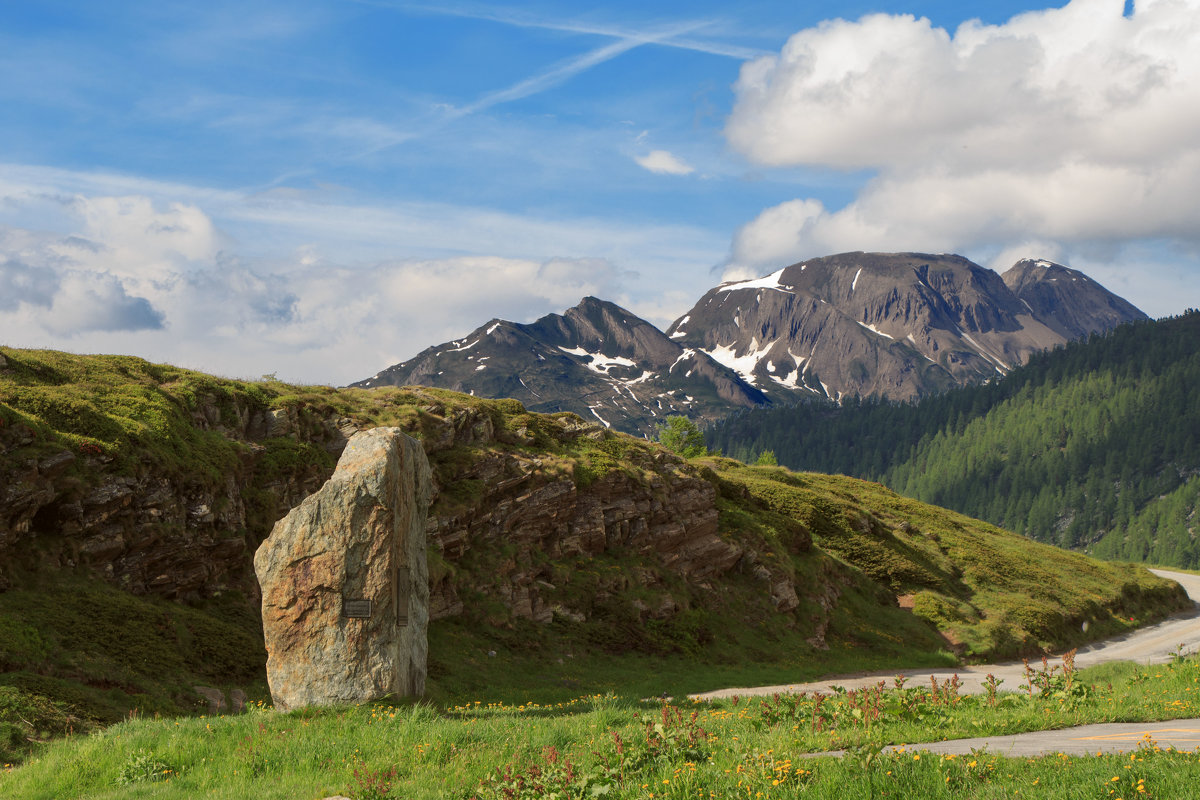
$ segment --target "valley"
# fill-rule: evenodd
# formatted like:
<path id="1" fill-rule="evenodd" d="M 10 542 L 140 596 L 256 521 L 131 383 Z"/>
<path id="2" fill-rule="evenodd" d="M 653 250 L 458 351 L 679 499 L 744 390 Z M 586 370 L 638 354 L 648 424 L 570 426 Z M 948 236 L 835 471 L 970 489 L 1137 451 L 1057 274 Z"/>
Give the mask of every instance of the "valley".
<path id="1" fill-rule="evenodd" d="M 1179 587 L 1133 565 L 1109 564 L 1035 542 L 854 479 L 752 466 L 712 455 L 686 461 L 659 446 L 568 414 L 538 415 L 511 400 L 493 400 L 420 387 L 363 390 L 233 381 L 125 357 L 93 357 L 5 348 L 0 390 L 6 494 L 0 615 L 7 636 L 0 679 L 18 709 L 59 702 L 64 710 L 43 716 L 48 728 L 110 724 L 133 710 L 176 715 L 198 707 L 195 684 L 239 689 L 265 700 L 255 589 L 248 560 L 276 518 L 323 482 L 348 434 L 362 427 L 398 425 L 419 438 L 433 465 L 435 497 L 429 516 L 431 603 L 430 688 L 436 702 L 470 697 L 568 699 L 580 687 L 647 694 L 714 689 L 754 674 L 762 681 L 901 665 L 949 665 L 959 658 L 1002 657 L 1072 647 L 1163 618 L 1188 602 Z M 28 727 L 13 717 L 13 742 L 23 741 Z"/>
<path id="2" fill-rule="evenodd" d="M 4 73 L 0 174 L 0 800 L 1196 800 L 1200 793 L 1200 309 L 1200 0 L 806 3 L 331 0 L 167 3 L 0 2 Z"/>
<path id="3" fill-rule="evenodd" d="M 1192 388 L 1200 381 L 1200 314 L 1190 311 L 1177 317 L 1130 325 L 1032 357 L 1028 364 L 989 385 L 959 389 L 909 405 L 870 401 L 849 403 L 838 409 L 812 404 L 736 414 L 708 430 L 708 444 L 738 458 L 753 460 L 765 449 L 789 467 L 847 474 L 885 483 L 903 494 L 956 509 L 1034 538 L 1102 556 L 1190 568 L 1200 566 L 1196 519 L 1197 473 L 1200 468 L 1200 398 Z"/>
<path id="4" fill-rule="evenodd" d="M 670 749 L 699 735 L 681 705 L 662 705 L 663 734 L 627 774 L 602 752 L 585 782 L 545 762 L 547 749 L 508 753 L 509 725 L 530 729 L 529 713 L 564 716 L 556 741 L 585 762 L 574 724 L 608 728 L 618 744 L 641 722 L 640 698 L 764 694 L 755 730 L 777 738 L 780 713 L 798 714 L 813 690 L 832 691 L 831 723 L 856 710 L 858 723 L 813 731 L 785 746 L 881 753 L 888 742 L 910 741 L 929 714 L 857 728 L 884 708 L 857 704 L 884 679 L 931 681 L 934 691 L 893 689 L 901 708 L 971 705 L 972 690 L 990 697 L 962 723 L 1007 732 L 1110 718 L 1074 701 L 1048 716 L 1034 693 L 1004 696 L 1016 715 L 986 724 L 998 685 L 1035 684 L 1011 659 L 1081 649 L 1079 667 L 1108 674 L 1085 647 L 1156 623 L 1192 605 L 1173 575 L 1059 549 L 857 478 L 789 470 L 759 458 L 763 445 L 684 458 L 661 444 L 617 431 L 611 405 L 541 414 L 514 399 L 419 386 L 327 387 L 226 379 L 134 358 L 1 348 L 0 473 L 6 486 L 0 522 L 0 730 L 13 785 L 82 789 L 90 780 L 65 770 L 60 783 L 40 770 L 73 747 L 74 734 L 144 737 L 104 762 L 120 786 L 162 780 L 155 797 L 200 790 L 217 779 L 183 745 L 207 691 L 250 698 L 248 717 L 218 720 L 218 729 L 252 742 L 248 777 L 223 779 L 232 796 L 292 791 L 265 783 L 292 716 L 271 713 L 251 556 L 280 517 L 323 484 L 350 435 L 375 426 L 397 426 L 417 439 L 433 466 L 433 499 L 429 512 L 430 610 L 428 705 L 368 706 L 310 717 L 328 736 L 359 743 L 354 759 L 311 750 L 310 786 L 339 773 L 345 790 L 360 799 L 406 781 L 379 746 L 361 739 L 374 725 L 400 718 L 407 735 L 461 738 L 460 722 L 486 722 L 499 738 L 482 746 L 542 793 L 546 774 L 572 791 L 601 786 L 624 797 L 687 752 Z M 447 350 L 431 350 L 432 365 L 497 373 L 496 393 L 516 382 L 547 389 L 572 370 L 625 399 L 623 423 L 654 431 L 655 420 L 702 415 L 697 396 L 744 410 L 713 425 L 709 435 L 770 413 L 851 414 L 871 406 L 858 400 L 784 407 L 756 390 L 763 378 L 680 343 L 686 331 L 662 334 L 613 305 L 590 298 L 562 317 L 520 327 L 495 320 Z M 962 403 L 960 391 L 1012 396 L 1011 384 L 1048 371 L 1044 364 L 1156 326 L 1145 322 L 1016 365 L 1000 380 L 939 395 L 929 402 Z M 446 790 L 507 798 L 509 779 L 470 770 L 444 774 L 440 789 L 413 776 L 411 796 L 438 796 Z M 548 366 L 540 379 L 488 348 L 499 342 Z M 656 391 L 655 409 L 618 384 L 629 379 Z M 1151 701 L 1147 718 L 1195 711 L 1188 703 L 1165 709 Z M 1055 661 L 1037 679 L 1055 686 L 1068 667 Z M 714 731 L 740 701 L 705 712 Z M 171 719 L 182 741 L 140 715 Z M 652 351 L 656 372 L 627 354 Z M 241 733 L 250 717 L 266 739 Z M 565 382 L 560 397 L 578 396 L 577 384 Z M 865 679 L 828 678 L 865 670 Z M 725 786 L 713 775 L 694 785 Z M 1174 349 L 1156 349 L 1164 365 Z"/>

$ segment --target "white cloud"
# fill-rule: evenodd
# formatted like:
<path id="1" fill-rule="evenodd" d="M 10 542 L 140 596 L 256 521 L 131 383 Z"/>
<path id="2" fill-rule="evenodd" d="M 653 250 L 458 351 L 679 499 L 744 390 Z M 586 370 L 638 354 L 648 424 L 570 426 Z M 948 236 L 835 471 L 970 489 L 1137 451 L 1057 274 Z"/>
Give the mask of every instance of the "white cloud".
<path id="1" fill-rule="evenodd" d="M 694 172 L 694 168 L 668 151 L 664 150 L 654 150 L 646 155 L 634 159 L 640 166 L 649 171 L 656 174 L 687 175 Z"/>
<path id="2" fill-rule="evenodd" d="M 52 271 L 30 266 L 16 259 L 6 258 L 0 262 L 0 312 L 14 311 L 23 304 L 35 306 L 49 307 L 58 288 L 58 278 Z"/>
<path id="3" fill-rule="evenodd" d="M 614 296 L 624 275 L 607 260 L 552 258 L 543 260 L 470 256 L 451 258 L 392 260 L 354 266 L 327 263 L 306 246 L 286 263 L 250 265 L 237 258 L 219 253 L 202 263 L 189 262 L 186 268 L 158 261 L 153 275 L 143 268 L 135 280 L 103 269 L 105 257 L 117 261 L 115 249 L 80 247 L 71 236 L 50 238 L 22 252 L 27 262 L 0 261 L 0 341 L 16 346 L 53 346 L 78 349 L 83 335 L 86 349 L 130 352 L 217 372 L 251 377 L 269 372 L 323 382 L 344 383 L 367 376 L 428 346 L 461 336 L 494 316 L 525 321 L 576 304 L 584 295 Z M 85 265 L 62 255 L 81 252 Z M 152 250 L 159 232 L 150 230 L 147 235 Z M 137 296 L 133 287 L 141 287 L 147 296 Z"/>
<path id="4" fill-rule="evenodd" d="M 1057 263 L 1063 263 L 1069 259 L 1063 247 L 1053 242 L 1030 240 L 1007 246 L 1002 249 L 991 257 L 985 265 L 999 272 L 1005 271 L 1022 259 L 1045 259 Z M 1080 264 L 1076 263 L 1077 269 Z"/>
<path id="5" fill-rule="evenodd" d="M 52 307 L 42 319 L 45 329 L 55 336 L 67 339 L 98 332 L 157 330 L 163 327 L 163 314 L 144 297 L 131 296 L 122 282 L 114 276 L 103 273 L 68 271 L 61 275 L 59 291 L 55 295 Z"/>
<path id="6" fill-rule="evenodd" d="M 711 281 L 703 267 L 717 260 L 725 246 L 719 235 L 685 227 L 626 225 L 595 220 L 549 220 L 446 205 L 337 205 L 321 193 L 274 192 L 250 195 L 88 173 L 0 166 L 0 340 L 7 345 L 132 354 L 226 375 L 255 377 L 272 371 L 289 380 L 341 384 L 366 377 L 433 344 L 460 337 L 495 316 L 524 322 L 572 306 L 591 294 L 659 314 L 653 321 L 663 324 L 684 311 Z M 568 259 L 555 253 L 593 253 Z"/>
<path id="7" fill-rule="evenodd" d="M 814 226 L 827 217 L 824 207 L 819 201 L 797 199 L 766 209 L 754 220 L 744 226 L 736 233 L 733 246 L 734 260 L 743 264 L 760 265 L 786 262 L 798 253 L 803 253 L 809 244 Z"/>
<path id="8" fill-rule="evenodd" d="M 81 217 L 83 225 L 79 237 L 65 241 L 55 249 L 81 265 L 102 265 L 105 269 L 127 277 L 155 276 L 165 268 L 190 262 L 211 260 L 217 252 L 217 234 L 211 219 L 196 206 L 177 202 L 170 203 L 164 211 L 157 208 L 150 198 L 142 196 L 107 197 L 87 197 L 78 194 L 72 201 L 73 210 Z"/>
<path id="9" fill-rule="evenodd" d="M 1024 13 L 1001 25 L 963 24 L 952 34 L 910 16 L 871 15 L 855 22 L 835 20 L 793 35 L 779 55 L 745 64 L 736 87 L 737 100 L 725 132 L 731 144 L 754 161 L 771 166 L 819 165 L 876 171 L 854 200 L 839 210 L 827 210 L 810 201 L 791 201 L 765 211 L 735 236 L 732 260 L 765 265 L 848 249 L 999 250 L 1033 239 L 1058 248 L 1080 248 L 1094 243 L 1166 238 L 1200 244 L 1200 206 L 1191 200 L 1200 192 L 1200 3 L 1195 0 L 1143 0 L 1127 18 L 1122 0 L 1074 0 L 1062 8 Z"/>

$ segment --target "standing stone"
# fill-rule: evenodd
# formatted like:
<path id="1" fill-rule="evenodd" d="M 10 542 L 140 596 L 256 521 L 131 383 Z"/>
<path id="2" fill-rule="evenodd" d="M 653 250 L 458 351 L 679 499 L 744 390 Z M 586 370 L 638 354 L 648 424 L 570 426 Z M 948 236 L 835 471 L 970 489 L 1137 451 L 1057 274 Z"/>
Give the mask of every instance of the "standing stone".
<path id="1" fill-rule="evenodd" d="M 262 588 L 262 610 L 269 686 L 276 709 L 286 710 L 305 706 L 364 702 L 387 696 L 420 696 L 425 690 L 429 590 L 424 522 L 431 495 L 431 470 L 421 445 L 398 428 L 375 428 L 352 436 L 328 482 L 279 521 L 255 554 L 255 570 Z"/>

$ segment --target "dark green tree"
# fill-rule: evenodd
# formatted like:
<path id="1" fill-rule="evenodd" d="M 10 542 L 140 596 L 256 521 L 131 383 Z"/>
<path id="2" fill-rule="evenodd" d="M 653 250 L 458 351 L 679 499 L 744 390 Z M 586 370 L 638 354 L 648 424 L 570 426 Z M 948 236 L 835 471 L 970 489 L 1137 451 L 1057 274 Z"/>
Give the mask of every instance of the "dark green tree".
<path id="1" fill-rule="evenodd" d="M 894 403 L 875 398 L 855 399 L 840 407 L 819 401 L 738 412 L 707 429 L 707 444 L 748 462 L 769 449 L 789 468 L 843 474 L 878 481 L 907 496 L 955 509 L 1042 540 L 1112 558 L 1138 559 L 1184 567 L 1200 566 L 1200 520 L 1195 500 L 1200 490 L 1189 484 L 1200 472 L 1200 315 L 1191 310 L 1178 317 L 1126 325 L 1030 357 L 1029 362 L 990 384 L 956 389 L 912 403 Z"/>
<path id="2" fill-rule="evenodd" d="M 756 465 L 769 466 L 778 466 L 778 461 L 773 450 L 768 449 L 762 451 L 757 458 L 755 462 Z"/>
<path id="3" fill-rule="evenodd" d="M 686 458 L 691 458 L 708 454 L 703 433 L 695 423 L 683 416 L 669 416 L 665 423 L 658 426 L 656 440 L 666 448 Z"/>

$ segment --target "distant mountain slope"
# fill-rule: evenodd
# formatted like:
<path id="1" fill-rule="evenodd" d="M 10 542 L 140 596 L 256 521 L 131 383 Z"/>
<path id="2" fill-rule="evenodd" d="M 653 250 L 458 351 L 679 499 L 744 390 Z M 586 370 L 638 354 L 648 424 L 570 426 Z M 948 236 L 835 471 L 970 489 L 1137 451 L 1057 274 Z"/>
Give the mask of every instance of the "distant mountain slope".
<path id="1" fill-rule="evenodd" d="M 709 291 L 689 313 L 664 332 L 619 306 L 590 296 L 563 314 L 550 314 L 528 325 L 493 319 L 464 338 L 430 348 L 353 386 L 424 385 L 493 398 L 515 398 L 538 412 L 570 411 L 626 432 L 649 436 L 664 417 L 676 414 L 710 423 L 738 409 L 817 398 L 880 397 L 903 401 L 1002 376 L 1036 352 L 1146 315 L 1078 272 L 1046 261 L 1020 262 L 1004 276 L 955 255 L 848 253 L 794 264 L 763 278 L 724 284 Z"/>
<path id="2" fill-rule="evenodd" d="M 426 385 L 492 398 L 515 398 L 535 412 L 570 411 L 626 432 L 651 435 L 657 423 L 674 414 L 701 420 L 715 420 L 735 408 L 752 407 L 768 401 L 761 391 L 747 384 L 738 374 L 705 355 L 671 340 L 654 326 L 615 304 L 589 297 L 562 315 L 550 314 L 528 325 L 493 319 L 464 338 L 431 348 L 352 386 L 366 388 L 390 385 Z"/>
<path id="3" fill-rule="evenodd" d="M 853 396 L 910 400 L 956 386 L 993 379 L 1025 361 L 1032 354 L 1089 333 L 1106 330 L 1122 322 L 1147 319 L 1143 313 L 1076 271 L 1044 261 L 1019 263 L 1003 277 L 958 255 L 855 252 L 813 259 L 784 268 L 764 278 L 725 284 L 711 290 L 666 332 L 672 340 L 709 355 L 735 371 L 774 400 L 792 401 L 807 395 L 839 400 Z"/>
<path id="4" fill-rule="evenodd" d="M 1003 274 L 1002 279 L 1018 298 L 1046 325 L 1067 339 L 1084 338 L 1090 333 L 1108 330 L 1124 322 L 1148 319 L 1146 315 L 1128 302 L 1104 289 L 1082 273 L 1045 260 L 1024 259 Z"/>
<path id="5" fill-rule="evenodd" d="M 910 405 L 854 402 L 840 409 L 812 405 L 741 414 L 710 431 L 710 444 L 740 458 L 753 458 L 768 448 L 788 467 L 848 474 L 880 481 L 904 494 L 961 511 L 1045 541 L 1113 557 L 1200 568 L 1200 519 L 1196 505 L 1200 487 L 1200 312 L 1190 311 L 1180 317 L 1130 325 L 1033 357 L 1028 364 L 992 385 L 963 388 Z"/>

